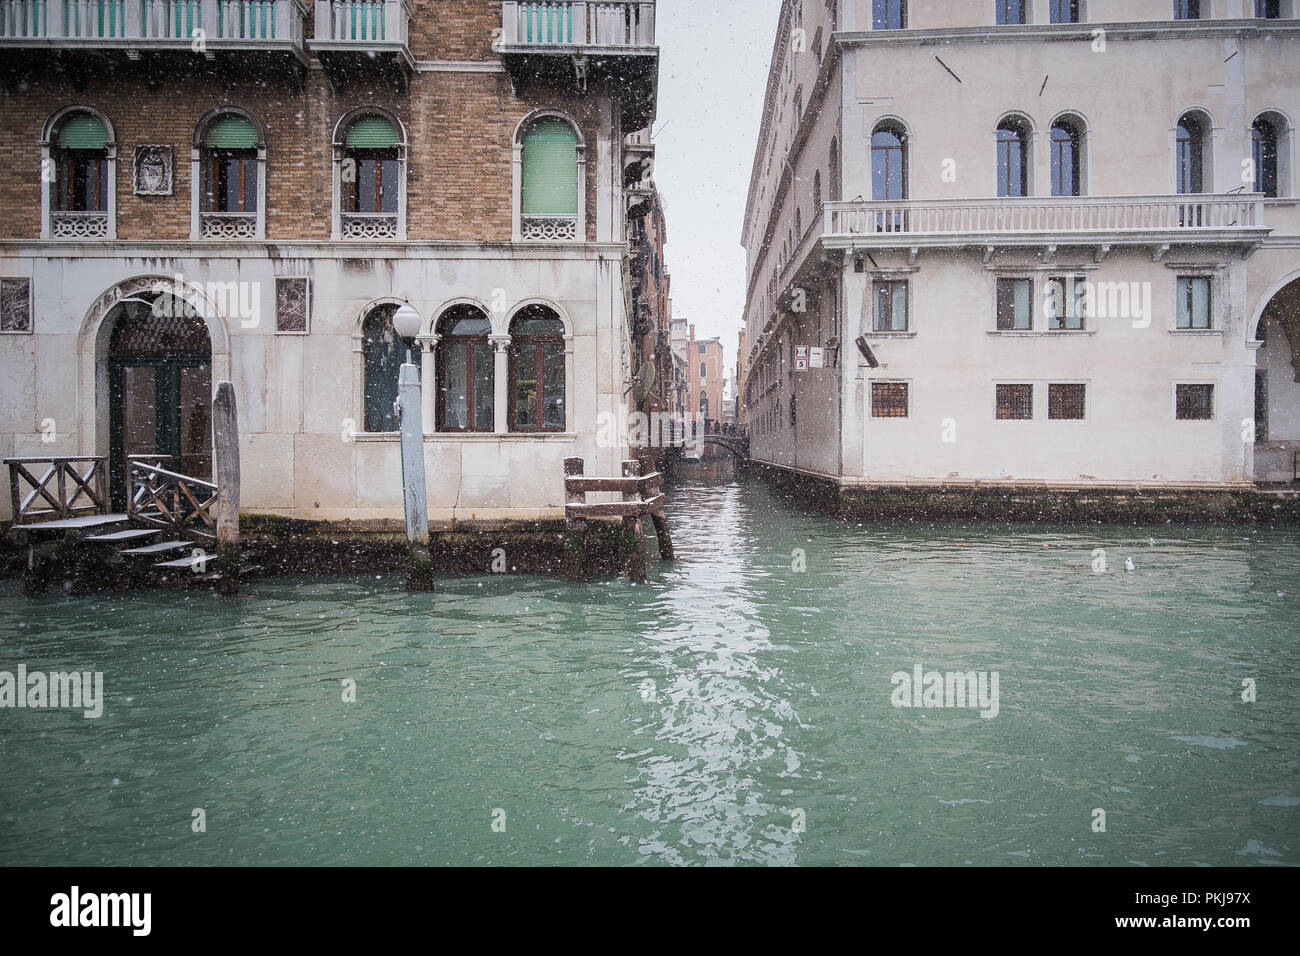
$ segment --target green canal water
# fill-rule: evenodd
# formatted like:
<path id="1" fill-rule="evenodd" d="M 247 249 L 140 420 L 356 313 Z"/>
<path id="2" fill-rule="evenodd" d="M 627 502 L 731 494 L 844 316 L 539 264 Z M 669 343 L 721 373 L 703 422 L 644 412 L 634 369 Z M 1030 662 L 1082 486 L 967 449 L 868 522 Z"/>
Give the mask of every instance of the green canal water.
<path id="1" fill-rule="evenodd" d="M 722 482 L 677 488 L 671 508 L 679 560 L 640 586 L 614 579 L 579 587 L 541 578 L 465 577 L 443 580 L 436 595 L 407 596 L 396 577 L 260 579 L 234 602 L 203 593 L 24 598 L 17 583 L 0 583 L 0 671 L 102 670 L 106 705 L 99 720 L 65 710 L 0 709 L 0 864 L 586 864 L 1295 865 L 1300 863 L 1300 628 L 1300 541 L 1294 531 L 1243 527 L 1050 529 L 1032 527 L 839 524 L 813 515 L 752 483 Z M 992 719 L 971 708 L 894 707 L 893 674 L 923 670 L 997 672 L 1000 706 Z M 1095 548 L 1106 549 L 1107 571 L 1093 571 Z M 193 810 L 202 808 L 207 832 L 193 833 Z M 1256 701 L 1242 701 L 1245 680 L 1255 680 Z M 344 702 L 345 681 L 355 681 L 356 703 Z"/>

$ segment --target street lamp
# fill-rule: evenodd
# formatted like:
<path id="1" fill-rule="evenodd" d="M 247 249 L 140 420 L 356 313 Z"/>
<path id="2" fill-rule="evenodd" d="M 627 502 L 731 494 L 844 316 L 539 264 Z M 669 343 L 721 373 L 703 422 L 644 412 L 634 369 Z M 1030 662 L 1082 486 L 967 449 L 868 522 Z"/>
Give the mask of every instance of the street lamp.
<path id="1" fill-rule="evenodd" d="M 427 497 L 424 460 L 421 386 L 419 370 L 408 347 L 406 361 L 400 369 L 395 412 L 400 424 L 402 471 L 408 551 L 408 565 L 407 590 L 428 590 L 431 586 L 431 563 L 429 552 Z M 408 341 L 418 336 L 423 323 L 422 316 L 405 300 L 392 317 L 393 330 L 403 339 Z"/>
<path id="2" fill-rule="evenodd" d="M 397 309 L 392 318 L 392 322 L 395 332 L 404 340 L 412 340 L 419 334 L 422 324 L 422 317 L 410 304 L 408 299 Z M 411 349 L 407 348 L 407 364 L 412 363 Z"/>

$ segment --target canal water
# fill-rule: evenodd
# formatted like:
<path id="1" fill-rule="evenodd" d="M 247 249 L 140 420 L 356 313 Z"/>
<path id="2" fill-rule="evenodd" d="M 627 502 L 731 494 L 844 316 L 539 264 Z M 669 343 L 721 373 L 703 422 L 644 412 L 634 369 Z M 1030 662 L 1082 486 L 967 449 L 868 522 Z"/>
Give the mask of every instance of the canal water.
<path id="1" fill-rule="evenodd" d="M 408 597 L 395 577 L 260 579 L 235 602 L 200 593 L 24 598 L 17 583 L 0 583 L 0 670 L 103 672 L 105 709 L 98 720 L 65 710 L 0 709 L 0 864 L 586 864 L 1295 865 L 1300 863 L 1299 542 L 1294 531 L 1242 527 L 1053 529 L 1032 527 L 835 523 L 749 481 L 679 486 L 670 501 L 678 563 L 651 567 L 647 585 L 612 579 L 580 587 L 544 578 L 491 576 L 446 579 L 435 594 Z M 917 665 L 925 672 L 976 672 L 998 681 L 994 708 L 894 706 Z"/>

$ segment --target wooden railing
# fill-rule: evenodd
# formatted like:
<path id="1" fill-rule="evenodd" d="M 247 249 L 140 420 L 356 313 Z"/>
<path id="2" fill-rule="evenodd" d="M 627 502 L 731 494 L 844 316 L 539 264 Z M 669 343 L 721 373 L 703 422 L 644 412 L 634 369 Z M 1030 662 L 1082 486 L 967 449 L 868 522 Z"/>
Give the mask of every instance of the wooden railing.
<path id="1" fill-rule="evenodd" d="M 1168 196 L 1092 197 L 1037 199 L 919 200 L 826 203 L 824 214 L 824 235 L 829 236 L 896 234 L 911 236 L 1012 233 L 1139 232 L 1250 229 L 1263 227 L 1263 196 L 1252 194 L 1239 196 Z"/>
<path id="2" fill-rule="evenodd" d="M 315 27 L 314 44 L 329 43 L 345 43 L 360 46 L 407 46 L 411 11 L 406 0 L 315 0 Z"/>
<path id="3" fill-rule="evenodd" d="M 555 46 L 649 47 L 655 44 L 655 3 L 651 0 L 563 0 L 559 2 L 534 2 L 530 0 L 506 0 L 503 4 L 503 41 L 506 45 Z"/>
<path id="4" fill-rule="evenodd" d="M 218 486 L 213 483 L 167 470 L 149 462 L 160 460 L 158 456 L 133 456 L 128 462 L 127 490 L 128 512 L 130 518 L 145 524 L 179 532 L 187 527 L 202 525 L 215 530 L 217 522 L 214 510 L 218 495 Z"/>
<path id="5" fill-rule="evenodd" d="M 642 476 L 640 461 L 630 460 L 622 462 L 622 478 L 585 477 L 583 458 L 564 459 L 564 477 L 566 501 L 566 551 L 571 558 L 575 555 L 585 555 L 585 535 L 588 518 L 622 518 L 625 570 L 632 580 L 645 580 L 644 556 L 641 547 L 642 518 L 649 515 L 654 524 L 660 558 L 665 561 L 674 560 L 674 554 L 664 508 L 666 499 L 662 490 L 663 476 L 657 472 Z M 622 502 L 586 503 L 586 495 L 593 492 L 621 493 Z M 585 563 L 580 558 L 565 571 L 570 578 L 586 578 Z"/>
<path id="6" fill-rule="evenodd" d="M 13 526 L 19 526 L 46 520 L 68 519 L 86 511 L 101 514 L 106 512 L 108 503 L 106 458 L 97 456 L 78 457 L 34 457 L 5 459 L 4 463 L 9 467 Z M 34 472 L 41 472 L 39 479 Z"/>
<path id="7" fill-rule="evenodd" d="M 259 44 L 267 40 L 301 47 L 305 9 L 297 0 L 0 0 L 0 41 L 43 40 L 65 40 L 92 45 L 97 41 L 140 40 L 165 40 L 189 44 L 201 36 L 204 41 L 246 41 Z"/>

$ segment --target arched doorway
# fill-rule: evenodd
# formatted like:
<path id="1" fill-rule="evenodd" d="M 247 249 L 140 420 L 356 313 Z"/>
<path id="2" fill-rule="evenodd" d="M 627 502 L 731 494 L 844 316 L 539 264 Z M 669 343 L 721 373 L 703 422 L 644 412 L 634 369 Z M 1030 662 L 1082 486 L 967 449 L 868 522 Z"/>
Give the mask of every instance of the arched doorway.
<path id="1" fill-rule="evenodd" d="M 189 476 L 210 480 L 213 466 L 211 426 L 212 348 L 205 322 L 188 302 L 166 293 L 142 292 L 117 302 L 104 323 L 111 328 L 107 356 L 110 451 L 110 489 L 114 510 L 125 510 L 127 462 L 131 455 L 166 455 L 169 460 L 164 466 Z"/>
<path id="2" fill-rule="evenodd" d="M 1256 354 L 1255 402 L 1255 481 L 1265 483 L 1292 481 L 1300 467 L 1300 327 L 1300 278 L 1295 278 L 1272 295 L 1262 311 L 1256 331 L 1256 339 L 1263 343 Z"/>

